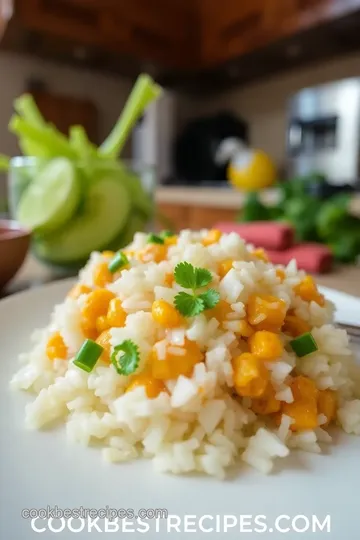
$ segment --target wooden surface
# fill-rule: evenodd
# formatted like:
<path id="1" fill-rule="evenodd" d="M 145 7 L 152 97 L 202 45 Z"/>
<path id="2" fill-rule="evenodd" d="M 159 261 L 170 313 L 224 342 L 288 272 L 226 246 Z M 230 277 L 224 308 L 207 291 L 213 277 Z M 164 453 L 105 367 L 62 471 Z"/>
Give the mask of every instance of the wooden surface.
<path id="1" fill-rule="evenodd" d="M 316 276 L 317 282 L 321 285 L 335 289 L 355 296 L 360 297 L 360 266 L 342 266 L 328 274 Z M 53 272 L 47 267 L 41 264 L 32 257 L 29 256 L 20 272 L 6 292 L 16 292 L 32 286 L 37 286 L 61 277 L 60 275 L 54 276 Z"/>

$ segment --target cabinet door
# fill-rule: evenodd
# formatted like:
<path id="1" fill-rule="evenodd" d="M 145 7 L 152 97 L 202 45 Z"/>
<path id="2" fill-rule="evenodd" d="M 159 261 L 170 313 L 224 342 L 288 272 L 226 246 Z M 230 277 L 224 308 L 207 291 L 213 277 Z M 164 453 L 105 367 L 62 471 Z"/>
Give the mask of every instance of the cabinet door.
<path id="1" fill-rule="evenodd" d="M 157 229 L 161 230 L 165 228 L 173 230 L 178 233 L 182 229 L 191 228 L 191 225 L 189 221 L 189 208 L 185 206 L 173 204 L 158 204 L 158 217 L 156 225 Z"/>

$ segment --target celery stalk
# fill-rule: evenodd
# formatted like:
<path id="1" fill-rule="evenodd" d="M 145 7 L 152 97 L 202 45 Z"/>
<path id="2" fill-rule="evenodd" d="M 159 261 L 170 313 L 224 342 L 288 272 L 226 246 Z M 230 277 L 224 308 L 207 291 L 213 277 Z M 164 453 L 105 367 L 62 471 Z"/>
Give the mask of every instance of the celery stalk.
<path id="1" fill-rule="evenodd" d="M 89 140 L 85 130 L 83 127 L 84 126 L 77 125 L 70 127 L 69 134 L 69 138 L 71 146 L 77 154 L 79 158 L 85 160 L 96 156 L 97 149 Z"/>
<path id="2" fill-rule="evenodd" d="M 34 143 L 34 145 L 44 150 L 44 154 L 47 153 L 49 157 L 63 156 L 72 159 L 76 159 L 76 152 L 73 150 L 66 137 L 51 126 L 41 127 L 37 127 L 24 119 L 16 115 L 14 115 L 10 121 L 9 126 L 9 130 L 20 138 L 20 142 L 25 141 Z"/>
<path id="3" fill-rule="evenodd" d="M 147 106 L 161 94 L 161 90 L 160 86 L 156 84 L 150 76 L 142 74 L 138 78 L 118 120 L 113 129 L 107 138 L 102 144 L 99 149 L 100 154 L 109 158 L 116 158 L 121 152 L 130 132 L 133 128 L 137 121 L 142 115 Z"/>
<path id="4" fill-rule="evenodd" d="M 27 121 L 37 127 L 46 127 L 46 123 L 36 104 L 34 99 L 31 94 L 24 94 L 14 100 L 14 108 L 16 112 L 20 115 Z"/>

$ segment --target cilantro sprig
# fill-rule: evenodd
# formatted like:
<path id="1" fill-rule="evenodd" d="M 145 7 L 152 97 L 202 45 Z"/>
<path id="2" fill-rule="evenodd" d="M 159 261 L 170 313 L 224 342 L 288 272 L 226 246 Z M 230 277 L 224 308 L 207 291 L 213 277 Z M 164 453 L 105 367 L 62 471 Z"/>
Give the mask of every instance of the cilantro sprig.
<path id="1" fill-rule="evenodd" d="M 212 280 L 212 276 L 209 270 L 202 268 L 198 268 L 187 262 L 181 262 L 175 267 L 174 276 L 176 283 L 185 288 L 192 290 L 192 294 L 182 291 L 175 296 L 174 303 L 177 310 L 184 316 L 189 317 L 193 317 L 208 309 L 211 309 L 216 306 L 220 299 L 220 295 L 216 290 L 211 288 L 201 294 L 197 294 L 196 290 L 210 284 Z"/>
<path id="2" fill-rule="evenodd" d="M 111 361 L 115 368 L 118 374 L 123 375 L 130 375 L 134 373 L 139 365 L 140 357 L 138 346 L 131 340 L 125 340 L 120 344 L 115 346 L 114 351 L 111 356 Z"/>
<path id="3" fill-rule="evenodd" d="M 153 233 L 150 233 L 147 239 L 147 243 L 160 244 L 164 244 L 164 238 L 160 236 Z"/>

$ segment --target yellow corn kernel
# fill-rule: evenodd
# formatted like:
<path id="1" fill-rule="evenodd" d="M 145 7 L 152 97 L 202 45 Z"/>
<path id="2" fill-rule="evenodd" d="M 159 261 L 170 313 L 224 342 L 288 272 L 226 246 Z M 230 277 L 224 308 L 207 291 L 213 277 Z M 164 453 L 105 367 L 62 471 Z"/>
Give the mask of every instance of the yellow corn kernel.
<path id="1" fill-rule="evenodd" d="M 155 321 L 162 326 L 168 328 L 173 328 L 177 327 L 181 325 L 183 320 L 181 316 L 174 306 L 163 300 L 158 300 L 153 302 L 152 307 L 152 316 Z"/>
<path id="2" fill-rule="evenodd" d="M 113 258 L 115 256 L 115 252 L 113 251 L 105 250 L 107 251 L 103 251 L 102 254 L 105 257 L 109 259 Z"/>
<path id="3" fill-rule="evenodd" d="M 95 286 L 102 288 L 113 281 L 113 274 L 109 271 L 108 266 L 108 262 L 102 262 L 94 269 L 93 276 L 93 281 Z"/>
<path id="4" fill-rule="evenodd" d="M 326 424 L 325 424 L 320 427 L 325 427 L 329 425 L 334 419 L 336 415 L 337 405 L 337 397 L 335 392 L 329 389 L 325 390 L 319 391 L 317 403 L 318 407 L 318 413 L 326 416 L 327 420 Z"/>
<path id="5" fill-rule="evenodd" d="M 281 402 L 275 398 L 275 391 L 272 385 L 269 383 L 267 388 L 263 396 L 259 399 L 252 399 L 251 409 L 257 414 L 264 415 L 276 413 L 280 411 L 281 407 Z"/>
<path id="6" fill-rule="evenodd" d="M 301 318 L 293 314 L 287 314 L 282 329 L 283 332 L 292 336 L 293 337 L 297 337 L 307 332 L 311 331 L 311 326 L 308 322 Z"/>
<path id="7" fill-rule="evenodd" d="M 208 246 L 216 243 L 219 241 L 222 235 L 221 231 L 220 231 L 216 229 L 212 229 L 210 230 L 209 230 L 206 236 L 202 241 L 202 243 L 204 246 Z"/>
<path id="8" fill-rule="evenodd" d="M 305 301 L 309 302 L 313 301 L 319 304 L 320 306 L 324 306 L 325 302 L 324 296 L 319 292 L 313 278 L 307 274 L 300 283 L 294 286 L 294 290 L 295 294 L 301 297 Z"/>
<path id="9" fill-rule="evenodd" d="M 152 353 L 152 358 L 151 362 L 152 368 L 152 376 L 156 379 L 164 380 L 175 379 L 181 375 L 187 376 L 191 376 L 195 364 L 200 362 L 203 360 L 204 356 L 195 342 L 185 339 L 183 350 L 186 352 L 181 356 L 169 351 L 169 347 L 167 347 L 165 357 L 164 359 L 159 359 L 156 347 L 153 348 Z"/>
<path id="10" fill-rule="evenodd" d="M 108 329 L 109 327 L 108 321 L 106 316 L 102 315 L 103 316 L 99 316 L 96 321 L 96 329 L 99 334 Z"/>
<path id="11" fill-rule="evenodd" d="M 145 248 L 138 253 L 138 257 L 141 262 L 146 263 L 152 261 L 158 263 L 166 259 L 167 255 L 167 246 L 163 244 L 148 244 Z"/>
<path id="12" fill-rule="evenodd" d="M 248 322 L 252 325 L 256 326 L 256 329 L 263 330 L 271 330 L 269 331 L 279 330 L 283 324 L 286 313 L 286 304 L 282 299 L 269 295 L 262 294 L 258 295 L 253 294 L 248 298 L 247 311 Z"/>
<path id="13" fill-rule="evenodd" d="M 107 314 L 106 319 L 107 317 L 107 322 L 109 327 L 123 327 L 125 324 L 127 315 L 125 311 L 122 306 L 120 298 L 113 298 L 109 303 Z"/>
<path id="14" fill-rule="evenodd" d="M 219 263 L 218 267 L 217 272 L 221 279 L 232 269 L 234 260 L 230 259 L 226 259 Z"/>
<path id="15" fill-rule="evenodd" d="M 213 308 L 205 311 L 205 315 L 210 319 L 212 318 L 216 318 L 220 323 L 224 322 L 227 318 L 227 315 L 232 312 L 232 310 L 230 304 L 223 300 L 220 300 L 217 305 Z"/>
<path id="16" fill-rule="evenodd" d="M 156 379 L 148 373 L 143 373 L 133 377 L 129 385 L 126 389 L 126 393 L 127 392 L 131 391 L 141 386 L 144 386 L 146 394 L 149 399 L 153 399 L 157 397 L 161 392 L 168 392 L 164 384 L 161 380 Z"/>
<path id="17" fill-rule="evenodd" d="M 108 314 L 107 313 L 110 301 L 115 297 L 114 293 L 106 289 L 101 288 L 93 291 L 87 296 L 85 303 L 81 311 L 82 318 L 81 325 L 82 330 L 86 337 L 93 339 L 97 332 L 96 325 L 98 317 Z"/>
<path id="18" fill-rule="evenodd" d="M 262 331 L 257 331 L 249 338 L 248 342 L 251 353 L 261 359 L 265 361 L 274 361 L 278 359 L 282 356 L 284 348 L 281 340 L 278 334 L 264 330 L 260 330 Z"/>
<path id="19" fill-rule="evenodd" d="M 290 384 L 293 396 L 295 401 L 306 400 L 312 400 L 316 402 L 318 395 L 318 390 L 314 381 L 304 375 L 300 375 L 293 378 Z"/>
<path id="20" fill-rule="evenodd" d="M 254 330 L 249 324 L 246 320 L 243 320 L 239 321 L 240 328 L 238 332 L 235 333 L 238 334 L 243 337 L 248 338 L 254 334 Z"/>
<path id="21" fill-rule="evenodd" d="M 311 400 L 305 400 L 295 401 L 292 403 L 282 403 L 282 413 L 292 418 L 294 422 L 291 424 L 290 429 L 294 431 L 312 430 L 318 427 L 318 413 L 316 404 L 315 400 L 309 399 Z"/>
<path id="22" fill-rule="evenodd" d="M 164 242 L 166 246 L 176 245 L 177 243 L 178 237 L 175 235 L 171 236 L 165 237 Z"/>
<path id="23" fill-rule="evenodd" d="M 68 352 L 67 348 L 61 335 L 59 332 L 55 332 L 55 333 L 51 335 L 47 343 L 46 348 L 46 353 L 47 357 L 51 360 L 60 359 L 66 359 Z"/>
<path id="24" fill-rule="evenodd" d="M 111 347 L 110 338 L 111 340 L 111 334 L 109 329 L 104 331 L 100 334 L 96 340 L 96 344 L 97 343 L 102 346 L 104 350 L 103 351 L 100 360 L 104 361 L 106 363 L 110 363 Z"/>
<path id="25" fill-rule="evenodd" d="M 234 376 L 234 383 L 237 394 L 244 397 L 259 398 L 265 394 L 269 380 L 269 373 L 264 364 L 259 358 L 249 353 L 244 353 L 233 360 Z"/>
<path id="26" fill-rule="evenodd" d="M 267 263 L 269 262 L 269 258 L 266 252 L 263 248 L 258 248 L 254 250 L 253 250 L 251 254 L 253 256 L 262 261 Z"/>
<path id="27" fill-rule="evenodd" d="M 285 280 L 286 276 L 286 274 L 284 270 L 280 268 L 277 268 L 276 271 L 276 275 L 279 279 L 281 283 L 282 282 Z"/>
<path id="28" fill-rule="evenodd" d="M 164 278 L 164 282 L 166 286 L 171 287 L 173 286 L 174 281 L 174 277 L 173 273 L 166 273 Z"/>
<path id="29" fill-rule="evenodd" d="M 70 297 L 74 299 L 76 299 L 83 294 L 89 294 L 92 290 L 91 288 L 85 285 L 81 284 L 77 284 L 72 288 L 68 294 L 68 297 Z"/>

